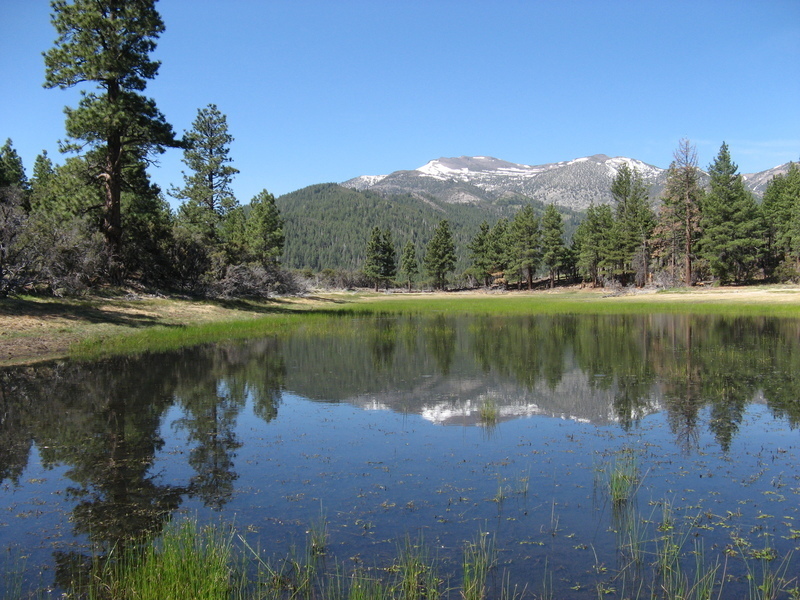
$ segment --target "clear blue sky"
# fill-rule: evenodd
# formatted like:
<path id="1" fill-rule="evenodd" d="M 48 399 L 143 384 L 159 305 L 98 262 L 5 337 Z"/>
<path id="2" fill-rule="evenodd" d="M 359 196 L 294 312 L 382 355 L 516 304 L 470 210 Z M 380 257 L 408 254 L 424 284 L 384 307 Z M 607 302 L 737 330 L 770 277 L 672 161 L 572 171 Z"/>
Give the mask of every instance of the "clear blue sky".
<path id="1" fill-rule="evenodd" d="M 725 140 L 742 173 L 760 171 L 800 157 L 800 0 L 637 0 L 633 1 L 501 0 L 162 0 L 156 4 L 166 26 L 155 54 L 163 66 L 146 90 L 179 134 L 190 127 L 198 109 L 214 102 L 228 118 L 234 164 L 240 171 L 233 189 L 243 204 L 265 187 L 277 196 L 309 185 L 414 168 L 441 156 L 485 155 L 533 166 L 600 153 L 632 157 L 666 169 L 682 136 L 696 143 L 701 166 L 706 167 Z M 0 143 L 10 136 L 29 173 L 36 155 L 44 148 L 59 163 L 57 140 L 64 137 L 62 107 L 77 104 L 78 90 L 45 90 L 42 54 L 56 38 L 46 0 L 0 0 Z M 164 189 L 182 183 L 181 151 L 173 150 L 163 156 L 152 178 Z"/>

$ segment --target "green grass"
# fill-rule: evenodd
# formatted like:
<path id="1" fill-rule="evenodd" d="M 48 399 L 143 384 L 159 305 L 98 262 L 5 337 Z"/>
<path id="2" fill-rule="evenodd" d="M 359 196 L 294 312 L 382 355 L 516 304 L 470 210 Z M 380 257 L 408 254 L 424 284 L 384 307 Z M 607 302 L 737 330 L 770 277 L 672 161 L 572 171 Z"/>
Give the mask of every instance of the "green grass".
<path id="1" fill-rule="evenodd" d="M 169 526 L 160 538 L 141 549 L 120 550 L 121 557 L 114 552 L 102 561 L 97 562 L 89 586 L 91 598 L 104 599 L 139 599 L 182 600 L 188 598 L 199 600 L 228 600 L 241 583 L 237 578 L 233 569 L 234 553 L 232 530 L 216 526 L 199 527 L 195 520 L 185 520 Z"/>
<path id="2" fill-rule="evenodd" d="M 497 404 L 493 398 L 486 398 L 479 408 L 479 422 L 483 425 L 489 427 L 495 426 L 497 423 L 499 413 Z"/>
<path id="3" fill-rule="evenodd" d="M 398 295 L 338 305 L 334 310 L 356 314 L 373 314 L 377 313 L 398 314 L 499 315 L 539 314 L 612 315 L 643 314 L 712 314 L 726 316 L 763 316 L 800 317 L 800 303 L 770 302 L 748 303 L 737 301 L 733 294 L 730 300 L 706 300 L 701 293 L 687 300 L 688 294 L 682 294 L 676 300 L 647 298 L 640 300 L 628 298 L 606 298 L 576 293 L 562 293 L 550 295 L 478 295 L 474 294 L 430 297 L 420 296 L 403 297 Z"/>
<path id="4" fill-rule="evenodd" d="M 635 455 L 631 450 L 626 448 L 622 450 L 615 460 L 608 473 L 608 487 L 611 500 L 614 505 L 618 505 L 626 503 L 633 498 L 639 485 L 639 476 L 638 467 Z"/>
<path id="5" fill-rule="evenodd" d="M 508 570 L 498 576 L 493 588 L 492 575 L 500 563 L 493 536 L 481 531 L 464 548 L 459 586 L 448 586 L 440 573 L 440 563 L 423 542 L 406 537 L 398 546 L 396 557 L 388 567 L 359 565 L 348 571 L 335 562 L 314 553 L 310 538 L 304 555 L 266 560 L 229 526 L 221 524 L 201 526 L 192 518 L 170 524 L 160 537 L 140 547 L 129 547 L 94 559 L 89 578 L 76 581 L 76 587 L 64 594 L 64 598 L 99 600 L 168 600 L 189 598 L 203 600 L 439 600 L 443 598 L 482 600 L 492 597 L 510 600 L 526 597 L 527 586 L 512 589 Z M 635 569 L 626 564 L 597 570 L 596 589 L 605 593 L 616 589 L 619 598 L 682 598 L 686 600 L 706 600 L 730 597 L 732 579 L 728 570 L 733 561 L 744 560 L 746 594 L 752 599 L 800 598 L 796 575 L 792 569 L 791 554 L 779 559 L 766 540 L 764 550 L 755 551 L 740 538 L 737 557 L 719 551 L 709 558 L 691 520 L 677 527 L 672 505 L 664 501 L 662 519 L 650 521 L 649 533 L 639 532 L 641 546 L 647 546 L 646 559 Z M 546 558 L 539 572 L 525 572 L 529 582 L 541 578 L 542 588 L 535 598 L 569 597 L 555 594 L 553 573 L 559 569 Z M 13 587 L 9 598 L 30 598 L 36 595 L 16 595 Z"/>
<path id="6" fill-rule="evenodd" d="M 493 539 L 488 533 L 480 532 L 474 542 L 466 544 L 464 551 L 463 563 L 462 596 L 463 600 L 483 600 L 488 596 L 487 583 L 489 572 L 495 567 L 497 560 L 497 553 Z"/>
<path id="7" fill-rule="evenodd" d="M 445 297 L 407 296 L 364 296 L 354 295 L 328 303 L 311 306 L 288 306 L 261 316 L 192 325 L 139 325 L 135 328 L 94 337 L 74 344 L 69 351 L 72 357 L 84 360 L 90 360 L 113 355 L 128 355 L 171 350 L 208 343 L 276 335 L 284 335 L 301 327 L 323 328 L 338 317 L 357 317 L 387 315 L 489 315 L 506 316 L 533 314 L 556 315 L 617 315 L 684 314 L 742 316 L 800 317 L 800 303 L 770 302 L 749 303 L 730 301 L 705 301 L 700 294 L 690 300 L 645 300 L 605 298 L 569 293 L 555 295 L 454 295 Z"/>

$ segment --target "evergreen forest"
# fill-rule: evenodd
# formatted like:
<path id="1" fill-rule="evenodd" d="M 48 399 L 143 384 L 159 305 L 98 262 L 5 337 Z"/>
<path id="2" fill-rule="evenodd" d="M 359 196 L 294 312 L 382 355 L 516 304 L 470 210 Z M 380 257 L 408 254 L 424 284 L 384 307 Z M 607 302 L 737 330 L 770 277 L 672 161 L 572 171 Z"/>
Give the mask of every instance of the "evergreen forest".
<path id="1" fill-rule="evenodd" d="M 170 291 L 213 297 L 264 297 L 278 293 L 296 293 L 313 283 L 337 287 L 412 288 L 493 287 L 553 287 L 565 282 L 602 286 L 691 285 L 702 282 L 742 284 L 755 281 L 798 281 L 800 277 L 800 168 L 792 163 L 787 173 L 773 178 L 760 202 L 747 189 L 725 142 L 705 172 L 698 163 L 695 148 L 687 139 L 679 142 L 662 195 L 653 202 L 640 172 L 623 165 L 611 183 L 612 205 L 590 206 L 583 214 L 520 196 L 492 204 L 454 204 L 421 195 L 381 195 L 330 184 L 314 185 L 276 198 L 265 189 L 244 203 L 233 194 L 232 183 L 237 174 L 225 112 L 212 103 L 198 109 L 191 129 L 178 136 L 145 89 L 158 74 L 159 63 L 150 58 L 165 27 L 152 0 L 129 4 L 99 0 L 52 1 L 52 22 L 58 38 L 44 54 L 46 88 L 89 86 L 76 106 L 65 107 L 64 161 L 57 163 L 44 151 L 33 160 L 30 177 L 10 138 L 0 149 L 0 297 L 22 293 L 77 294 L 103 286 Z M 183 180 L 162 191 L 147 175 L 157 156 L 169 150 L 183 153 Z"/>

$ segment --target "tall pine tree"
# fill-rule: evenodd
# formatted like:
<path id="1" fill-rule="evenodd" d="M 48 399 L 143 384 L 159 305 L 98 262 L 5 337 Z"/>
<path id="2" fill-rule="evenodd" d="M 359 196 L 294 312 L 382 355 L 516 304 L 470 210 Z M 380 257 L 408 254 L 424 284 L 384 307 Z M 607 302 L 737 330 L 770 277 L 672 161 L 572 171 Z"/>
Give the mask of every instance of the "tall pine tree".
<path id="1" fill-rule="evenodd" d="M 191 171 L 183 174 L 185 186 L 181 189 L 172 189 L 171 194 L 175 197 L 184 201 L 179 210 L 179 218 L 189 229 L 201 236 L 205 243 L 213 246 L 221 242 L 223 221 L 238 204 L 231 187 L 233 176 L 239 172 L 231 165 L 230 146 L 234 137 L 228 132 L 227 119 L 214 104 L 210 104 L 199 111 L 191 129 L 185 137 L 186 148 L 184 152 L 183 162 Z"/>
<path id="2" fill-rule="evenodd" d="M 153 100 L 142 95 L 148 81 L 156 76 L 160 63 L 149 58 L 165 26 L 155 8 L 155 0 L 75 0 L 69 4 L 66 0 L 52 0 L 52 22 L 58 34 L 54 47 L 44 54 L 47 88 L 68 88 L 87 82 L 96 85 L 94 90 L 83 93 L 77 108 L 66 107 L 66 132 L 71 141 L 61 146 L 63 151 L 86 151 L 85 155 L 95 178 L 102 186 L 103 203 L 101 228 L 112 257 L 119 257 L 122 241 L 122 193 L 126 185 L 126 172 L 132 172 L 134 178 L 138 176 L 138 164 L 168 147 L 177 145 L 172 129 L 156 106 Z"/>
<path id="3" fill-rule="evenodd" d="M 525 205 L 515 215 L 509 226 L 510 268 L 524 276 L 527 282 L 527 289 L 532 290 L 533 275 L 539 267 L 541 260 L 541 233 L 538 219 L 535 215 L 531 205 Z"/>
<path id="4" fill-rule="evenodd" d="M 563 239 L 564 231 L 563 220 L 561 215 L 556 209 L 554 204 L 548 204 L 542 217 L 541 225 L 542 233 L 541 237 L 542 241 L 542 260 L 549 273 L 549 288 L 554 288 L 556 274 L 562 263 L 565 248 Z"/>
<path id="5" fill-rule="evenodd" d="M 750 192 L 745 188 L 743 178 L 738 173 L 738 166 L 732 162 L 727 144 L 723 143 L 715 160 L 709 167 L 710 191 L 704 197 L 701 221 L 702 235 L 698 243 L 699 254 L 707 260 L 714 276 L 724 283 L 729 281 L 742 282 L 749 278 L 755 270 L 763 247 L 765 228 L 759 208 Z"/>
<path id="6" fill-rule="evenodd" d="M 480 226 L 479 231 L 467 246 L 470 252 L 473 263 L 471 269 L 472 274 L 479 282 L 488 287 L 490 283 L 490 274 L 492 271 L 491 242 L 491 230 L 487 222 L 483 221 Z"/>
<path id="7" fill-rule="evenodd" d="M 419 268 L 416 256 L 416 250 L 413 242 L 409 239 L 403 247 L 400 264 L 400 271 L 407 286 L 408 291 L 411 291 L 412 285 L 419 273 Z"/>
<path id="8" fill-rule="evenodd" d="M 245 225 L 246 241 L 249 256 L 264 267 L 279 265 L 281 254 L 282 256 L 285 238 L 282 219 L 276 205 L 274 196 L 263 189 L 259 194 L 252 199 L 250 203 L 251 209 Z"/>
<path id="9" fill-rule="evenodd" d="M 447 274 L 453 271 L 455 267 L 456 258 L 455 253 L 455 246 L 449 224 L 448 220 L 441 220 L 437 226 L 431 239 L 428 244 L 425 255 L 424 260 L 425 269 L 431 278 L 435 289 L 444 289 L 447 281 Z"/>
<path id="10" fill-rule="evenodd" d="M 797 271 L 789 265 L 787 260 L 793 257 L 797 258 L 797 266 L 800 267 L 800 253 L 795 254 L 796 241 L 800 243 L 800 216 L 796 216 L 800 208 L 800 166 L 796 163 L 790 163 L 787 174 L 775 176 L 765 190 L 762 205 L 762 209 L 767 226 L 767 246 L 768 258 L 766 267 L 769 275 L 773 273 L 776 267 L 785 262 L 783 272 L 775 274 L 784 279 L 796 276 Z"/>
<path id="11" fill-rule="evenodd" d="M 624 282 L 633 274 L 638 285 L 644 285 L 648 278 L 649 250 L 648 241 L 655 224 L 655 216 L 649 204 L 647 186 L 638 170 L 623 163 L 611 184 L 611 191 L 615 204 L 614 226 L 611 235 L 613 241 L 610 247 L 607 259 L 616 275 Z"/>
<path id="12" fill-rule="evenodd" d="M 700 233 L 700 209 L 703 193 L 700 183 L 700 171 L 698 167 L 695 147 L 686 139 L 682 139 L 673 155 L 674 159 L 668 170 L 666 187 L 662 199 L 659 227 L 659 234 L 663 252 L 667 252 L 673 273 L 681 257 L 683 261 L 683 280 L 685 285 L 689 286 L 693 285 L 693 265 L 695 258 L 695 245 Z"/>

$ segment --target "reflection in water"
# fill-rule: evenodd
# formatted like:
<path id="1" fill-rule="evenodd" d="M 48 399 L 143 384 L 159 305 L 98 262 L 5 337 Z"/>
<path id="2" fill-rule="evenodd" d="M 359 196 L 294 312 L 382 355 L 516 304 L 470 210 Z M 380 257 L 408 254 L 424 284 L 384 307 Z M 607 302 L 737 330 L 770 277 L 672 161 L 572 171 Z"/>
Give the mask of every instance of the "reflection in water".
<path id="1" fill-rule="evenodd" d="M 238 344 L 206 346 L 164 355 L 112 359 L 93 364 L 64 362 L 0 371 L 0 480 L 18 484 L 35 446 L 46 469 L 64 465 L 70 483 L 66 493 L 75 534 L 87 536 L 103 553 L 120 540 L 137 539 L 159 533 L 168 517 L 190 497 L 215 511 L 231 502 L 240 472 L 236 456 L 246 442 L 236 427 L 247 405 L 265 424 L 275 419 L 285 391 L 319 402 L 348 402 L 355 405 L 421 415 L 437 423 L 478 424 L 480 407 L 490 398 L 500 421 L 537 414 L 633 429 L 648 415 L 664 410 L 675 441 L 687 454 L 696 451 L 705 426 L 725 452 L 735 439 L 748 403 L 766 403 L 774 415 L 795 427 L 800 419 L 799 322 L 786 320 L 676 316 L 594 316 L 448 317 L 441 315 L 432 318 L 392 317 L 329 321 L 321 330 L 305 329 L 283 340 L 263 339 Z M 166 414 L 173 409 L 181 416 L 172 420 L 172 434 L 184 437 L 189 475 L 182 481 L 165 481 L 153 466 L 164 443 Z M 88 556 L 73 551 L 58 554 L 59 578 Z"/>

